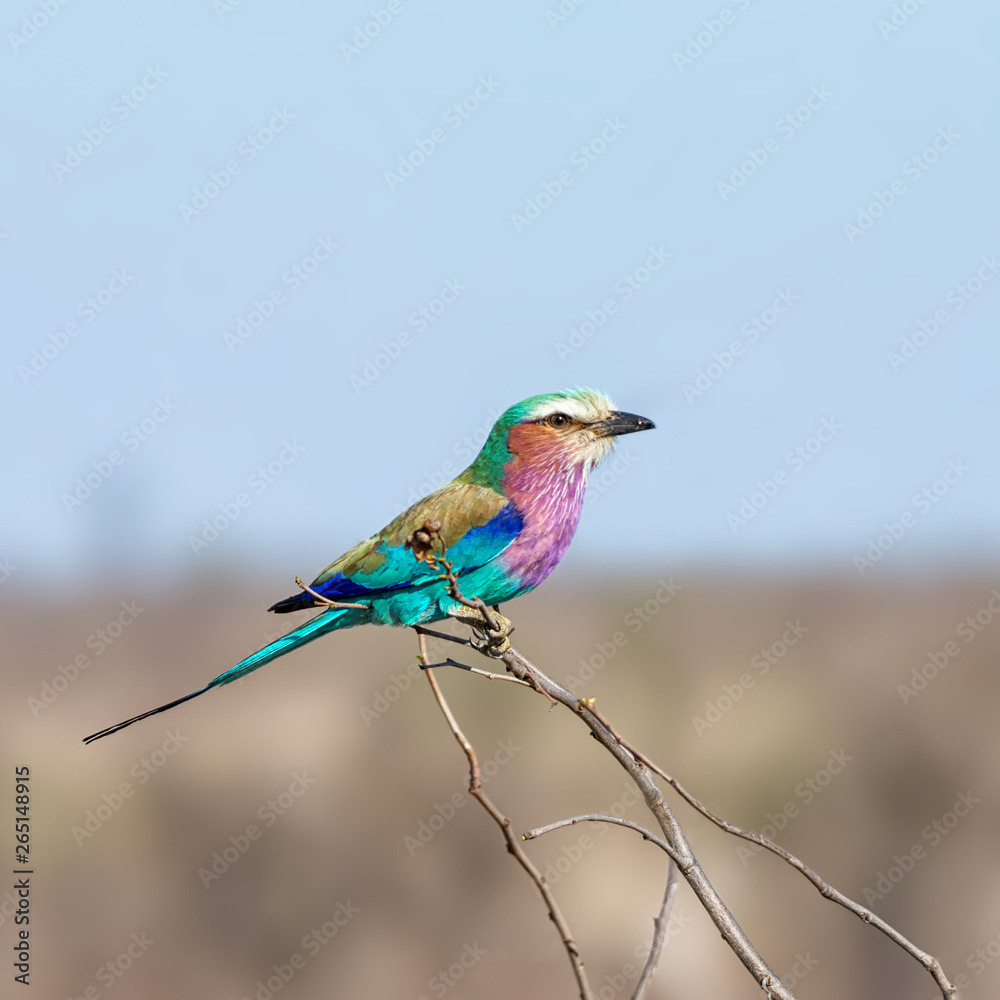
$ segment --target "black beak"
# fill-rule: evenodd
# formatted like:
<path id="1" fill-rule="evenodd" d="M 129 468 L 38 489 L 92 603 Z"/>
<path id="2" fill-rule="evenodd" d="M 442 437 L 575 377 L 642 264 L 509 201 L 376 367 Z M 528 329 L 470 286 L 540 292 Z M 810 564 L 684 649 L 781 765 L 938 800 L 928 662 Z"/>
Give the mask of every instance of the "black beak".
<path id="1" fill-rule="evenodd" d="M 608 418 L 590 425 L 590 429 L 599 436 L 616 436 L 655 428 L 655 424 L 647 418 L 631 413 L 620 411 L 612 411 Z"/>

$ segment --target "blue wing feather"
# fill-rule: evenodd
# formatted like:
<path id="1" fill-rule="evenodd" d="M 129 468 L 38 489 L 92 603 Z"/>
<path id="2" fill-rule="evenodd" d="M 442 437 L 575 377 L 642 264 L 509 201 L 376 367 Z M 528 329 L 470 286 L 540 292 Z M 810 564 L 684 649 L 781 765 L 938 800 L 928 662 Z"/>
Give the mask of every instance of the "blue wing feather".
<path id="1" fill-rule="evenodd" d="M 390 546 L 383 540 L 373 552 L 385 558 L 374 572 L 336 573 L 325 580 L 321 579 L 311 585 L 313 590 L 330 600 L 352 602 L 420 586 L 439 579 L 440 571 L 424 562 L 416 560 L 413 552 L 403 546 Z M 447 550 L 447 556 L 453 563 L 456 574 L 461 575 L 484 565 L 492 560 L 510 544 L 521 530 L 524 518 L 513 504 L 507 504 L 485 524 L 471 528 Z M 282 612 L 315 606 L 315 599 L 307 592 L 284 599 L 269 609 Z"/>

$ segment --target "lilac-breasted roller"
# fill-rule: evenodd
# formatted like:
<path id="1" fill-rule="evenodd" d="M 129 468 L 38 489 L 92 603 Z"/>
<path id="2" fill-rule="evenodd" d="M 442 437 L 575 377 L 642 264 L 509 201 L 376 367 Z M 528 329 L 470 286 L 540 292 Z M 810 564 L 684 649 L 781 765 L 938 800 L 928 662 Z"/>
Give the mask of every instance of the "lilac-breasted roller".
<path id="1" fill-rule="evenodd" d="M 328 609 L 236 664 L 193 693 L 87 737 L 88 743 L 234 680 L 331 631 L 366 624 L 412 626 L 444 619 L 459 608 L 439 567 L 415 556 L 406 539 L 428 521 L 440 521 L 440 534 L 463 594 L 496 606 L 528 592 L 546 578 L 563 557 L 579 522 L 589 472 L 612 450 L 614 437 L 655 427 L 648 418 L 616 410 L 608 397 L 591 389 L 574 388 L 565 391 L 531 397 L 507 409 L 495 423 L 480 453 L 464 472 L 407 509 L 376 534 L 348 550 L 318 575 L 310 589 L 331 601 L 364 606 Z M 324 605 L 305 590 L 272 605 L 268 610 L 281 614 Z"/>

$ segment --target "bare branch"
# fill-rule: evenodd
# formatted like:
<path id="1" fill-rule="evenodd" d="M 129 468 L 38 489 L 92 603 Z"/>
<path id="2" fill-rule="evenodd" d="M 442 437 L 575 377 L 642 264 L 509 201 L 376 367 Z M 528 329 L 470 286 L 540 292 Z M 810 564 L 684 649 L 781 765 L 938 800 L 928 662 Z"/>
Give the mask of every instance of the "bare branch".
<path id="1" fill-rule="evenodd" d="M 498 607 L 492 616 L 481 600 L 468 601 L 461 595 L 452 563 L 447 558 L 439 522 L 427 522 L 421 543 L 429 553 L 436 538 L 441 540 L 442 556 L 414 553 L 445 569 L 441 576 L 449 582 L 449 593 L 464 609 L 451 615 L 469 626 L 484 639 L 467 643 L 483 655 L 501 660 L 514 677 L 544 695 L 553 707 L 557 701 L 575 712 L 636 783 L 666 838 L 662 840 L 632 821 L 591 813 L 529 831 L 523 836 L 528 840 L 555 829 L 583 821 L 606 822 L 634 829 L 667 852 L 672 861 L 660 917 L 651 953 L 634 997 L 642 996 L 659 958 L 666 915 L 676 887 L 675 865 L 685 877 L 727 943 L 769 997 L 775 1000 L 795 1000 L 794 995 L 768 967 L 709 881 L 691 849 L 684 832 L 649 772 L 662 776 L 690 805 L 724 830 L 774 852 L 802 874 L 825 896 L 874 926 L 912 956 L 932 975 L 945 1000 L 954 1000 L 957 992 L 937 959 L 923 951 L 871 911 L 840 893 L 794 855 L 761 835 L 740 828 L 716 816 L 672 777 L 624 740 L 595 708 L 594 699 L 581 699 L 543 673 L 509 644 L 511 622 L 499 614 Z M 459 739 L 459 732 L 428 669 L 428 677 Z M 418 635 L 433 634 L 453 642 L 459 639 L 417 627 Z M 503 827 L 508 844 L 512 844 L 508 826 Z"/>
<path id="2" fill-rule="evenodd" d="M 693 853 L 684 832 L 644 764 L 620 744 L 607 726 L 592 712 L 590 705 L 547 676 L 511 646 L 500 658 L 514 676 L 533 680 L 547 697 L 563 704 L 580 716 L 595 737 L 614 757 L 637 785 L 672 849 L 679 869 L 729 946 L 763 989 L 775 1000 L 796 1000 L 795 996 L 770 968 L 748 938 L 705 874 Z"/>
<path id="3" fill-rule="evenodd" d="M 444 660 L 437 663 L 430 663 L 422 665 L 421 669 L 429 669 L 434 667 L 447 666 L 453 666 L 484 677 L 490 680 L 499 680 L 531 688 L 532 686 L 529 682 L 504 674 L 500 674 L 487 671 L 456 661 L 449 657 Z"/>
<path id="4" fill-rule="evenodd" d="M 465 753 L 469 763 L 470 776 L 469 793 L 476 798 L 500 828 L 506 841 L 508 850 L 527 872 L 539 890 L 548 908 L 549 914 L 559 933 L 567 952 L 577 983 L 581 1000 L 594 1000 L 588 983 L 582 959 L 565 919 L 555 900 L 545 879 L 527 856 L 516 837 L 512 834 L 510 820 L 499 811 L 482 789 L 479 764 L 475 750 L 459 726 L 437 682 L 433 668 L 428 666 L 425 672 L 435 697 L 457 741 Z M 424 664 L 428 663 L 425 636 L 418 633 L 421 658 Z"/>
<path id="5" fill-rule="evenodd" d="M 870 910 L 836 890 L 811 868 L 784 848 L 760 834 L 745 830 L 721 818 L 711 811 L 673 777 L 625 741 L 591 705 L 590 709 L 614 735 L 619 744 L 666 781 L 697 811 L 726 832 L 754 843 L 778 855 L 810 881 L 824 897 L 835 902 L 856 915 L 864 922 L 878 929 L 919 962 L 932 975 L 946 1000 L 953 1000 L 958 990 L 950 983 L 939 961 L 921 949 Z"/>
<path id="6" fill-rule="evenodd" d="M 635 822 L 603 814 L 583 814 L 527 831 L 522 835 L 524 840 L 531 840 L 553 831 L 583 822 L 599 822 L 621 826 L 638 832 L 644 839 L 653 843 L 668 855 L 668 876 L 662 904 L 658 915 L 654 920 L 654 935 L 649 955 L 632 996 L 631 1000 L 641 1000 L 650 985 L 661 955 L 665 939 L 667 923 L 678 883 L 678 871 L 672 847 L 666 842 Z"/>
<path id="7" fill-rule="evenodd" d="M 418 635 L 425 635 L 462 645 L 469 646 L 474 646 L 472 640 L 436 630 L 430 629 L 422 625 L 416 625 L 411 627 L 416 631 Z"/>
<path id="8" fill-rule="evenodd" d="M 666 853 L 674 862 L 679 860 L 673 848 L 666 842 L 635 822 L 621 818 L 602 814 L 585 814 L 561 820 L 526 832 L 521 836 L 525 840 L 535 839 L 547 833 L 569 826 L 584 822 L 598 822 L 616 825 L 631 829 L 639 833 L 644 839 L 653 843 Z"/>
<path id="9" fill-rule="evenodd" d="M 672 860 L 668 862 L 668 875 L 662 904 L 658 915 L 654 920 L 654 934 L 647 960 L 630 1000 L 642 1000 L 650 984 L 660 959 L 666 938 L 666 933 L 670 912 L 679 882 L 678 869 Z"/>

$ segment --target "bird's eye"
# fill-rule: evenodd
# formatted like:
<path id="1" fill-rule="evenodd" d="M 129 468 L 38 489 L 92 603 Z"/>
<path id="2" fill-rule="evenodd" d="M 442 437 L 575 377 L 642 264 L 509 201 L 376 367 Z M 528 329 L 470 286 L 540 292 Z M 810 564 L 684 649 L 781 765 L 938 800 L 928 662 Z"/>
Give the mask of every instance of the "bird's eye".
<path id="1" fill-rule="evenodd" d="M 553 428 L 563 428 L 569 424 L 569 419 L 565 414 L 559 413 L 549 415 L 546 422 Z"/>

